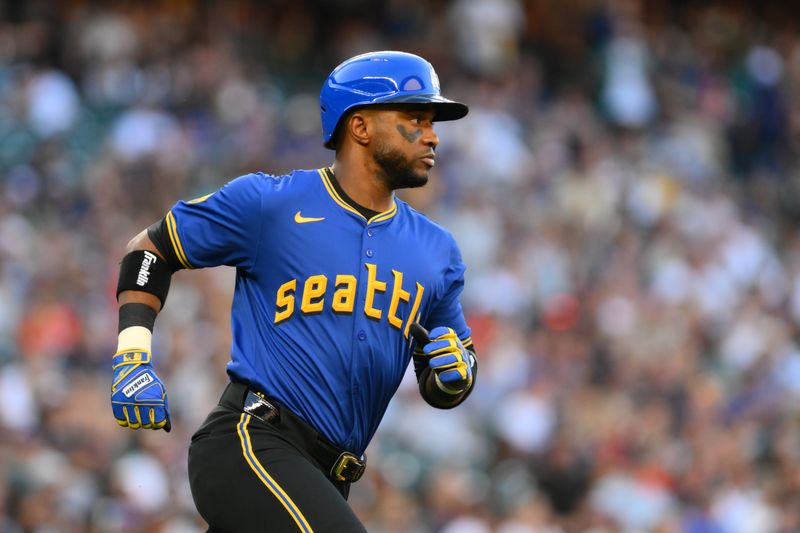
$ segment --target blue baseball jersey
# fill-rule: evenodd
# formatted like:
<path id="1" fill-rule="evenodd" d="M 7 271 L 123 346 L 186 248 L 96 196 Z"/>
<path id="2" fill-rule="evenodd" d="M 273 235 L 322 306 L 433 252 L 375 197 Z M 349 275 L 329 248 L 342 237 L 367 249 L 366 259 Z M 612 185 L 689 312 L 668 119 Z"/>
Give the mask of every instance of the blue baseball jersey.
<path id="1" fill-rule="evenodd" d="M 390 209 L 368 220 L 336 192 L 330 169 L 298 170 L 280 177 L 256 172 L 233 180 L 213 194 L 187 202 L 178 202 L 166 216 L 168 233 L 176 255 L 186 269 L 224 265 L 236 266 L 237 274 L 231 312 L 233 341 L 227 371 L 233 380 L 246 383 L 281 402 L 339 446 L 359 454 L 364 452 L 405 372 L 411 358 L 410 323 L 418 321 L 426 327 L 447 326 L 453 328 L 466 346 L 472 343 L 459 300 L 465 268 L 457 245 L 450 233 L 397 198 Z"/>

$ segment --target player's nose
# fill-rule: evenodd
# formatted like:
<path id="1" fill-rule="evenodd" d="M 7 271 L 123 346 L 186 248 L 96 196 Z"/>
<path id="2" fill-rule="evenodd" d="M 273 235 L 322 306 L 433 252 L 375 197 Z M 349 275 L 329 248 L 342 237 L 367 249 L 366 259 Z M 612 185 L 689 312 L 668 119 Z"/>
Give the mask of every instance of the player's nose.
<path id="1" fill-rule="evenodd" d="M 422 139 L 425 145 L 430 146 L 433 150 L 438 146 L 439 142 L 439 137 L 435 132 L 432 126 L 425 129 L 425 133 Z"/>

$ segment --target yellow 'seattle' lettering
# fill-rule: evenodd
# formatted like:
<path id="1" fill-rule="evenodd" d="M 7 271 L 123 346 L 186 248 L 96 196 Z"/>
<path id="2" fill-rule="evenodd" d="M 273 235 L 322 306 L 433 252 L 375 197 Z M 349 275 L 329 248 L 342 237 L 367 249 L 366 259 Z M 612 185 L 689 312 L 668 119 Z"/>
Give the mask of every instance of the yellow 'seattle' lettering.
<path id="1" fill-rule="evenodd" d="M 275 316 L 274 323 L 277 324 L 288 318 L 293 314 L 294 308 L 294 296 L 293 294 L 296 290 L 297 284 L 297 279 L 293 279 L 281 285 L 278 290 L 276 304 L 278 310 L 276 311 Z"/>
<path id="2" fill-rule="evenodd" d="M 408 316 L 404 330 L 404 335 L 407 339 L 408 337 L 410 325 L 413 321 L 419 320 L 418 313 L 421 304 L 422 298 L 424 291 L 424 287 L 417 281 L 416 286 L 417 290 L 414 302 L 412 306 L 412 309 Z"/>
<path id="3" fill-rule="evenodd" d="M 410 293 L 402 289 L 403 273 L 393 269 L 392 272 L 394 277 L 394 281 L 391 301 L 387 318 L 388 322 L 393 326 L 398 329 L 402 328 L 402 320 L 397 315 L 398 306 L 401 301 L 408 303 L 410 298 Z"/>
<path id="4" fill-rule="evenodd" d="M 337 275 L 335 282 L 336 291 L 333 296 L 332 309 L 338 313 L 352 313 L 354 308 L 356 293 L 357 281 L 354 275 Z"/>
<path id="5" fill-rule="evenodd" d="M 277 290 L 274 323 L 278 324 L 292 317 L 295 311 L 295 299 L 302 315 L 320 314 L 326 310 L 325 301 L 330 295 L 330 310 L 339 314 L 353 314 L 357 308 L 356 302 L 359 292 L 359 282 L 356 275 L 348 274 L 337 274 L 331 290 L 334 292 L 328 296 L 328 277 L 322 274 L 310 275 L 306 280 L 292 279 L 282 284 Z M 425 290 L 423 285 L 416 281 L 414 295 L 403 287 L 404 272 L 392 269 L 392 282 L 378 280 L 378 266 L 372 263 L 363 263 L 367 271 L 366 286 L 362 291 L 364 315 L 374 320 L 381 320 L 384 316 L 390 326 L 403 332 L 404 336 L 408 338 L 410 323 L 419 319 L 423 295 Z M 390 292 L 391 297 L 384 300 L 388 303 L 388 308 L 381 309 L 380 300 L 376 303 L 376 294 Z M 411 304 L 410 312 L 405 314 L 409 304 Z M 393 286 L 388 289 L 389 282 Z"/>
<path id="6" fill-rule="evenodd" d="M 304 286 L 301 307 L 303 313 L 314 313 L 323 311 L 324 301 L 324 296 L 327 286 L 327 277 L 321 274 L 311 276 L 307 279 Z"/>
<path id="7" fill-rule="evenodd" d="M 379 320 L 382 315 L 382 310 L 374 308 L 374 300 L 376 292 L 386 292 L 386 282 L 378 281 L 377 278 L 377 265 L 370 263 L 365 263 L 365 266 L 368 272 L 368 280 L 364 311 L 367 316 Z"/>

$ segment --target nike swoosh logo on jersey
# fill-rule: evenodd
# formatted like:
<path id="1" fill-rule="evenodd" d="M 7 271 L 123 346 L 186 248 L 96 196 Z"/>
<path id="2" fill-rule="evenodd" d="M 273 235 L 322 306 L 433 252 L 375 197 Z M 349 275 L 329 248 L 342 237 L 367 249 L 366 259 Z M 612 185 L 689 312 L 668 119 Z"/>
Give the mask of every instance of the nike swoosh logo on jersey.
<path id="1" fill-rule="evenodd" d="M 323 217 L 303 217 L 300 210 L 295 215 L 294 219 L 296 223 L 301 224 L 322 221 L 326 219 Z"/>

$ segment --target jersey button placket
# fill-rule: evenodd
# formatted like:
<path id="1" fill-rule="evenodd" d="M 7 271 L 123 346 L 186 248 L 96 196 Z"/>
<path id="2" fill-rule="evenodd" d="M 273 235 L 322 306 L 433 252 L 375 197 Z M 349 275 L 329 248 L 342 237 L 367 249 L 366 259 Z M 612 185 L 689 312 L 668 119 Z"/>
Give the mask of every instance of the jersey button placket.
<path id="1" fill-rule="evenodd" d="M 362 328 L 357 334 L 357 338 L 362 342 L 366 341 L 367 337 L 366 333 Z M 373 258 L 375 254 L 372 248 L 366 248 L 364 252 L 368 258 Z M 368 237 L 372 237 L 374 235 L 374 231 L 368 228 L 365 233 Z"/>
<path id="2" fill-rule="evenodd" d="M 367 238 L 362 242 L 365 246 L 364 254 L 369 258 L 373 258 L 375 254 L 373 249 L 369 247 L 367 239 L 371 238 L 375 235 L 375 230 L 370 227 L 367 227 L 364 233 Z"/>

